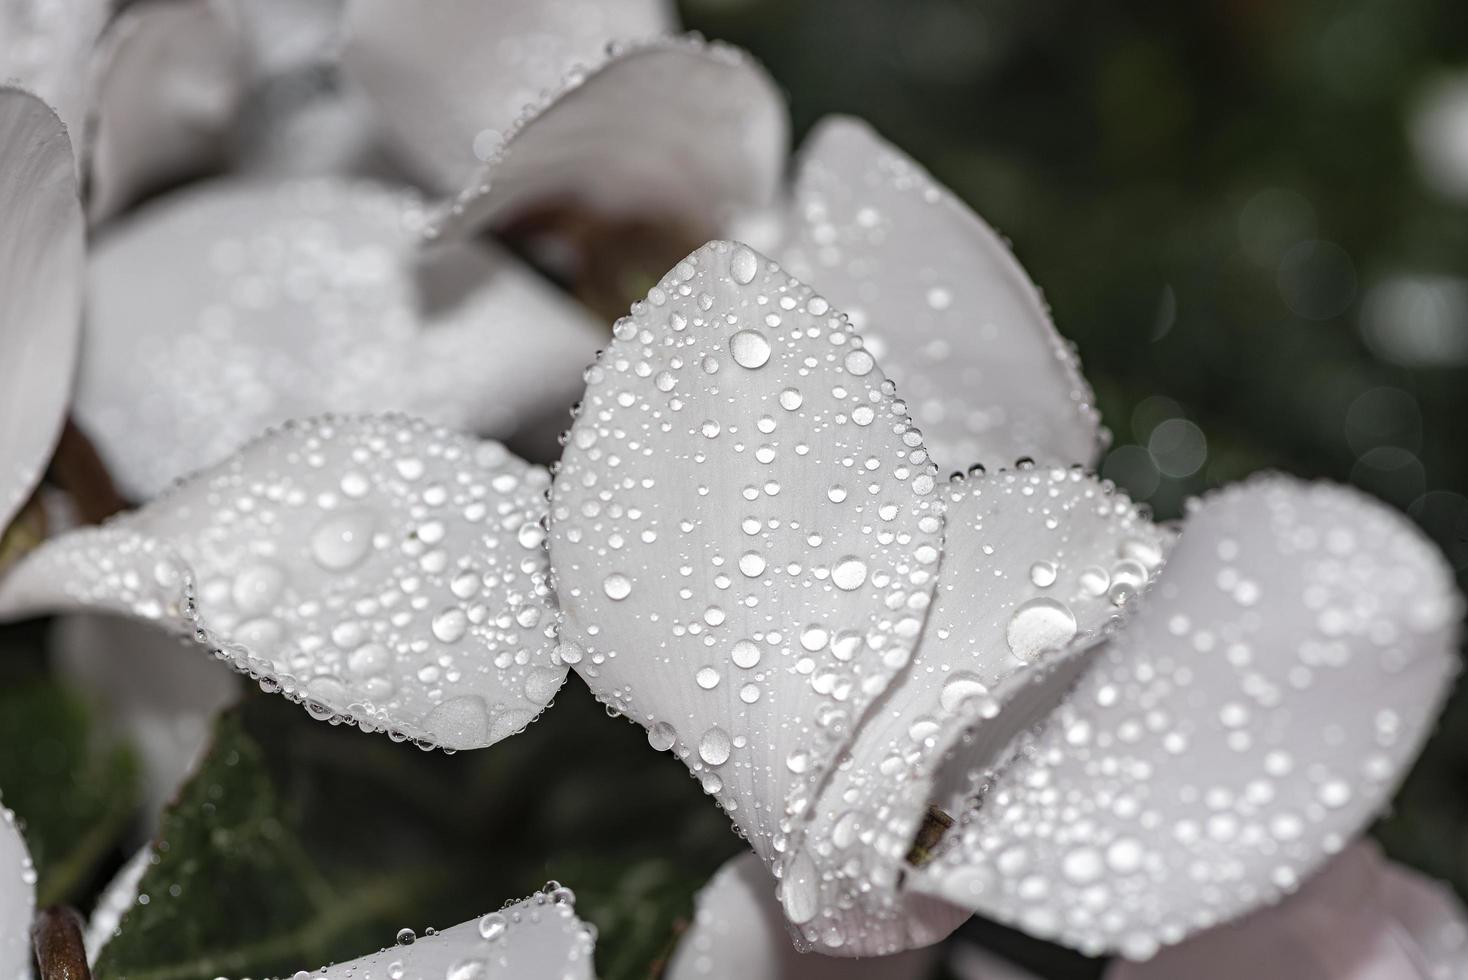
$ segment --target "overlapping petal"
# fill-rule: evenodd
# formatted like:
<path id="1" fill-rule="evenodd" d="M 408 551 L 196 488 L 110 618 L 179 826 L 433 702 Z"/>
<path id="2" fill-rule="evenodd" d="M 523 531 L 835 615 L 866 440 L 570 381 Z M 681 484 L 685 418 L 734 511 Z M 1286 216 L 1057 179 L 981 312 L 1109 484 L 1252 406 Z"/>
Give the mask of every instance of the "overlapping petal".
<path id="1" fill-rule="evenodd" d="M 36 881 L 35 871 L 23 839 L 16 825 L 14 814 L 0 803 L 0 977 L 4 980 L 29 980 L 32 960 L 30 934 L 35 902 L 34 886 Z"/>
<path id="2" fill-rule="evenodd" d="M 112 12 L 112 0 L 78 0 L 72 3 L 58 3 L 51 0 L 12 0 L 0 6 L 0 83 L 16 82 L 35 93 L 54 109 L 74 144 L 80 147 L 88 115 L 89 73 L 95 45 Z M 16 170 L 7 163 L 6 174 Z"/>
<path id="3" fill-rule="evenodd" d="M 715 235 L 734 218 L 769 207 L 777 196 L 789 140 L 786 109 L 771 79 L 757 63 L 736 49 L 692 38 L 650 40 L 611 48 L 600 64 L 571 74 L 558 92 L 529 108 L 504 131 L 500 145 L 480 147 L 486 162 L 430 224 L 430 235 L 463 238 L 531 204 L 566 203 L 620 216 L 673 216 Z"/>
<path id="4" fill-rule="evenodd" d="M 509 132 L 522 110 L 560 86 L 575 67 L 600 61 L 609 42 L 645 38 L 672 31 L 676 19 L 668 0 L 442 0 L 426 8 L 387 0 L 350 0 L 345 9 L 343 65 L 349 77 L 368 93 L 401 161 L 425 185 L 444 194 L 457 190 Z"/>
<path id="5" fill-rule="evenodd" d="M 9 523 L 37 484 L 60 431 L 70 390 L 81 314 L 81 288 L 84 260 L 83 225 L 70 140 L 59 116 L 36 96 L 18 88 L 0 86 L 0 192 L 0 341 L 0 531 Z M 0 23 L 0 37 L 11 38 Z"/>
<path id="6" fill-rule="evenodd" d="M 542 526 L 548 476 L 491 442 L 481 442 L 400 417 L 321 418 L 275 431 L 146 506 L 96 529 L 81 529 L 47 541 L 0 580 L 0 613 L 11 616 L 58 609 L 106 609 L 179 629 L 323 717 L 336 716 L 452 749 L 486 746 L 526 726 L 564 682 L 565 668 L 552 662 L 553 599 L 549 596 Z"/>
<path id="7" fill-rule="evenodd" d="M 239 28 L 223 4 L 206 0 L 144 0 L 125 7 L 107 29 L 97 52 L 91 89 L 92 119 L 88 143 L 89 162 L 88 217 L 94 225 L 117 213 L 140 194 L 196 173 L 222 160 L 222 150 L 247 83 L 248 68 Z"/>
<path id="8" fill-rule="evenodd" d="M 1341 848 L 1380 810 L 1419 748 L 1455 668 L 1452 656 L 1461 606 L 1442 556 L 1405 519 L 1352 490 L 1265 476 L 1216 493 L 1193 512 L 1164 569 L 1127 626 L 1103 645 L 1063 705 L 1011 750 L 976 768 L 963 758 L 970 809 L 939 846 L 937 859 L 909 876 L 914 887 L 1089 952 L 1118 951 L 1135 959 L 1281 896 Z"/>
<path id="9" fill-rule="evenodd" d="M 945 816 L 962 812 L 964 786 L 948 786 L 942 777 L 968 759 L 978 764 L 1050 709 L 1082 663 L 1072 654 L 1101 637 L 1153 575 L 1170 543 L 1170 533 L 1152 524 L 1124 494 L 1077 469 L 1027 469 L 974 476 L 947 486 L 943 564 L 924 632 L 910 663 L 870 710 L 817 801 L 804 849 L 815 858 L 821 912 L 801 929 L 807 941 L 830 952 L 869 955 L 939 941 L 968 916 L 968 912 L 922 896 L 899 894 L 912 852 L 930 804 Z"/>
<path id="10" fill-rule="evenodd" d="M 1093 464 L 1103 446 L 1098 414 L 1072 348 L 1057 334 L 1041 295 L 999 236 L 951 192 L 863 123 L 843 116 L 825 120 L 807 140 L 801 156 L 779 256 L 786 268 L 830 297 L 849 316 L 906 401 L 935 461 L 945 473 L 981 463 L 991 468 L 1010 466 L 1023 457 L 1055 465 Z"/>
<path id="11" fill-rule="evenodd" d="M 791 944 L 769 872 L 753 852 L 747 852 L 727 862 L 697 896 L 694 920 L 681 938 L 667 968 L 665 980 L 732 980 L 736 978 L 759 978 L 763 980 L 917 980 L 929 976 L 938 953 L 934 947 L 856 961 L 797 951 Z"/>
<path id="12" fill-rule="evenodd" d="M 550 548 L 563 615 L 561 660 L 574 666 L 600 699 L 645 726 L 653 747 L 674 751 L 716 796 L 766 863 L 780 869 L 828 769 L 869 705 L 907 662 L 928 605 L 939 555 L 941 512 L 933 470 L 891 387 L 844 318 L 818 295 L 745 246 L 715 241 L 680 262 L 615 328 L 615 340 L 589 372 L 586 392 L 554 485 Z M 799 923 L 817 911 L 799 856 L 784 883 L 785 911 Z"/>
<path id="13" fill-rule="evenodd" d="M 1232 980 L 1243 975 L 1261 980 L 1462 980 L 1468 976 L 1468 913 L 1447 887 L 1385 860 L 1373 844 L 1363 843 L 1348 848 L 1281 903 L 1201 934 L 1142 963 L 1119 961 L 1106 973 L 1106 980 Z"/>
<path id="14" fill-rule="evenodd" d="M 269 426 L 323 412 L 407 412 L 458 429 L 494 437 L 511 434 L 526 420 L 572 404 L 602 332 L 586 314 L 510 256 L 481 243 L 453 244 L 424 255 L 416 246 L 422 204 L 415 195 L 367 183 L 320 178 L 273 183 L 217 182 L 158 201 L 101 239 L 89 268 L 89 326 L 79 371 L 76 410 L 125 493 L 146 500 L 182 474 L 215 462 Z"/>

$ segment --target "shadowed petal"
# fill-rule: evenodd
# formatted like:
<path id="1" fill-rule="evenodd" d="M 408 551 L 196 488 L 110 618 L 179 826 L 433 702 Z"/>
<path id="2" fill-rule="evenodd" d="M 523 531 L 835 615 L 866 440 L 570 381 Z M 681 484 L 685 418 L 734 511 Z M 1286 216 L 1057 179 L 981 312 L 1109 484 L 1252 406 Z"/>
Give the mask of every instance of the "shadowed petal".
<path id="1" fill-rule="evenodd" d="M 1106 973 L 1106 980 L 1234 980 L 1240 976 L 1260 980 L 1460 980 L 1468 976 L 1468 913 L 1445 886 L 1384 860 L 1373 843 L 1363 843 L 1350 847 L 1278 904 L 1199 935 L 1143 963 L 1118 962 Z"/>
<path id="2" fill-rule="evenodd" d="M 701 780 L 772 869 L 794 860 L 785 871 L 785 907 L 793 920 L 806 922 L 816 911 L 805 874 L 811 860 L 791 850 L 825 773 L 866 708 L 907 661 L 926 612 L 939 553 L 941 514 L 932 468 L 892 389 L 845 320 L 817 295 L 745 246 L 715 241 L 683 260 L 614 328 L 615 340 L 588 373 L 588 388 L 555 480 L 550 547 L 564 615 L 561 659 L 573 665 L 600 699 L 645 726 L 652 746 L 675 752 Z"/>
<path id="3" fill-rule="evenodd" d="M 199 0 L 144 0 L 123 9 L 104 35 L 97 57 L 93 87 L 93 122 L 89 135 L 89 220 L 95 225 L 117 212 L 143 192 L 196 173 L 223 158 L 222 148 L 247 81 L 244 49 L 237 27 L 220 4 Z"/>
<path id="4" fill-rule="evenodd" d="M 11 617 L 62 608 L 118 611 L 183 631 L 322 717 L 348 717 L 366 729 L 383 729 L 452 749 L 486 746 L 523 728 L 538 715 L 564 681 L 565 668 L 551 663 L 552 608 L 542 530 L 548 474 L 519 460 L 497 443 L 479 442 L 399 416 L 313 419 L 272 432 L 214 468 L 187 479 L 164 496 L 103 526 L 54 537 L 15 566 L 0 584 L 0 613 Z"/>
<path id="5" fill-rule="evenodd" d="M 0 6 L 0 83 L 15 80 L 53 107 L 74 144 L 80 146 L 88 111 L 88 73 L 95 45 L 111 13 L 112 0 L 77 0 L 65 4 L 48 0 L 10 0 Z M 8 165 L 3 172 L 14 172 Z"/>
<path id="6" fill-rule="evenodd" d="M 885 957 L 851 960 L 798 952 L 792 944 L 782 911 L 774 896 L 774 883 L 756 854 L 748 851 L 726 863 L 697 897 L 694 921 L 683 935 L 666 971 L 665 980 L 740 980 L 753 977 L 762 980 L 921 980 L 929 976 L 937 957 L 935 949 L 916 950 Z"/>
<path id="7" fill-rule="evenodd" d="M 0 86 L 0 230 L 0 407 L 0 533 L 19 510 L 39 480 L 60 431 L 70 391 L 81 312 L 84 253 L 83 226 L 70 141 L 59 117 L 37 97 L 21 89 Z"/>
<path id="8" fill-rule="evenodd" d="M 1103 645 L 1067 700 L 1039 728 L 986 768 L 966 760 L 971 810 L 940 846 L 937 859 L 913 875 L 914 887 L 1088 952 L 1117 951 L 1135 959 L 1279 897 L 1343 847 L 1380 810 L 1420 747 L 1455 668 L 1453 652 L 1461 606 L 1448 569 L 1434 547 L 1401 517 L 1353 490 L 1271 476 L 1219 491 L 1194 510 L 1166 565 L 1127 626 Z"/>
<path id="9" fill-rule="evenodd" d="M 558 93 L 527 111 L 504 134 L 503 143 L 485 153 L 486 162 L 451 204 L 435 217 L 429 234 L 463 238 L 512 212 L 535 203 L 569 201 L 599 211 L 645 218 L 663 215 L 688 218 L 695 226 L 717 232 L 743 213 L 767 208 L 777 196 L 788 144 L 788 121 L 780 94 L 762 67 L 737 49 L 683 37 L 614 48 L 598 66 L 572 74 Z"/>
<path id="10" fill-rule="evenodd" d="M 1032 682 L 1073 649 L 1095 643 L 1161 563 L 1170 535 L 1150 522 L 1125 495 L 1076 469 L 1030 469 L 975 477 L 947 486 L 944 554 L 933 605 L 911 663 L 874 704 L 818 800 L 806 840 L 817 863 L 822 912 L 801 929 L 809 942 L 854 955 L 884 953 L 941 940 L 970 914 L 925 897 L 899 893 L 918 832 L 930 804 L 949 816 L 962 813 L 964 786 L 950 785 L 941 777 L 962 758 L 982 762 L 998 738 L 1001 745 L 1055 703 L 1052 687 L 1074 681 L 1074 671 L 1055 670 L 1047 685 Z"/>
<path id="11" fill-rule="evenodd" d="M 34 912 L 36 874 L 25 843 L 16 825 L 14 814 L 0 803 L 0 980 L 30 980 L 32 958 L 30 933 Z"/>
<path id="12" fill-rule="evenodd" d="M 791 273 L 813 284 L 848 314 L 907 402 L 933 459 L 944 473 L 981 463 L 993 469 L 1027 457 L 1049 465 L 1092 464 L 1102 445 L 1099 416 L 1073 350 L 1055 331 L 1044 301 L 1003 240 L 951 192 L 859 120 L 834 116 L 818 126 L 801 153 L 785 244 L 776 252 Z"/>
<path id="13" fill-rule="evenodd" d="M 676 18 L 668 0 L 440 0 L 426 7 L 389 0 L 352 0 L 346 5 L 343 68 L 368 93 L 405 166 L 425 185 L 444 194 L 459 189 L 527 107 L 561 85 L 574 67 L 600 60 L 609 41 L 660 35 L 674 28 Z"/>
<path id="14" fill-rule="evenodd" d="M 76 409 L 123 490 L 135 499 L 147 499 L 183 473 L 214 463 L 269 425 L 324 412 L 404 411 L 453 428 L 504 438 L 528 420 L 573 403 L 602 332 L 585 312 L 507 254 L 478 243 L 457 244 L 423 255 L 414 229 L 422 214 L 418 197 L 371 184 L 321 179 L 278 183 L 218 182 L 158 201 L 103 239 L 89 267 L 90 320 L 79 372 Z"/>

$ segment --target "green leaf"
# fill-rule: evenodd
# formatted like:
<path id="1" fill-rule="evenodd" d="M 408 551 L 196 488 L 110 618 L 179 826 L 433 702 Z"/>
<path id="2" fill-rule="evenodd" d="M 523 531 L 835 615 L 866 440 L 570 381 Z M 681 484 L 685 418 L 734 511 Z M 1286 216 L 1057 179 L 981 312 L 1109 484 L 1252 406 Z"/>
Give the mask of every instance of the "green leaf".
<path id="1" fill-rule="evenodd" d="M 4 803 L 17 814 L 39 875 L 37 895 L 40 906 L 66 901 L 78 901 L 97 879 L 102 865 L 111 860 L 137 809 L 137 766 L 127 748 L 101 736 L 84 699 L 42 675 L 6 684 L 0 691 L 0 788 Z"/>
<path id="2" fill-rule="evenodd" d="M 576 683 L 563 692 L 557 705 L 527 731 L 488 750 L 450 755 L 315 721 L 281 698 L 253 697 L 219 719 L 211 751 L 163 820 L 155 861 L 140 884 L 147 903 L 133 906 L 95 969 L 98 980 L 195 980 L 220 976 L 279 976 L 367 954 L 390 942 L 398 929 L 452 926 L 526 895 L 553 878 L 576 890 L 578 914 L 599 927 L 598 968 L 602 979 L 646 978 L 692 910 L 693 894 L 739 845 L 726 818 L 674 758 L 650 751 L 641 728 L 612 718 Z"/>

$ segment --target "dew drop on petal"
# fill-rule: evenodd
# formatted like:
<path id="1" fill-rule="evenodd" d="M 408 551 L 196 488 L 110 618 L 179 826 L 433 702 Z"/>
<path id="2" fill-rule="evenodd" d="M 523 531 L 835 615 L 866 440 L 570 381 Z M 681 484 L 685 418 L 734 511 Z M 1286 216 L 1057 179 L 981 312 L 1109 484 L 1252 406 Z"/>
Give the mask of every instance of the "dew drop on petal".
<path id="1" fill-rule="evenodd" d="M 1077 630 L 1077 621 L 1071 609 L 1063 603 L 1051 598 L 1036 598 L 1021 604 L 1012 615 L 1007 628 L 1007 638 L 1010 649 L 1021 660 L 1030 661 L 1043 652 L 1061 648 L 1075 637 Z"/>

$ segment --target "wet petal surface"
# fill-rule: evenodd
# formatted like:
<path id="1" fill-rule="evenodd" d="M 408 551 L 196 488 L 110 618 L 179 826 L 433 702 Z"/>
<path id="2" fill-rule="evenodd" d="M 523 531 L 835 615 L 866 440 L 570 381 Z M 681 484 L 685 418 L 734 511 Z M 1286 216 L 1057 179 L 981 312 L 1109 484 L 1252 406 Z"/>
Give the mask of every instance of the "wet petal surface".
<path id="1" fill-rule="evenodd" d="M 555 481 L 550 548 L 564 615 L 560 659 L 574 666 L 601 700 L 644 725 L 653 748 L 675 752 L 720 802 L 768 865 L 785 863 L 822 778 L 863 712 L 907 661 L 926 613 L 939 555 L 941 513 L 932 468 L 891 387 L 843 318 L 817 295 L 747 247 L 716 241 L 682 261 L 615 329 L 615 341 L 588 373 L 588 389 Z M 815 912 L 804 877 L 786 875 L 786 908 L 800 922 Z"/>
<path id="2" fill-rule="evenodd" d="M 350 77 L 368 93 L 404 164 L 427 186 L 444 194 L 458 189 L 501 141 L 523 109 L 559 87 L 574 67 L 599 61 L 608 42 L 646 38 L 672 30 L 676 18 L 667 0 L 444 0 L 426 9 L 390 0 L 352 0 L 346 5 L 343 64 Z"/>
<path id="3" fill-rule="evenodd" d="M 822 123 L 805 144 L 799 164 L 786 241 L 776 253 L 786 268 L 824 293 L 849 316 L 898 387 L 943 475 L 979 462 L 992 469 L 1012 465 L 1022 457 L 1055 465 L 1093 464 L 1102 445 L 1098 414 L 1072 348 L 1057 334 L 1042 297 L 1001 238 L 953 194 L 862 122 L 838 116 Z"/>
<path id="4" fill-rule="evenodd" d="M 1280 896 L 1338 851 L 1379 811 L 1420 747 L 1452 674 L 1460 601 L 1441 555 L 1405 519 L 1353 490 L 1270 475 L 1220 491 L 1195 508 L 1159 577 L 1126 627 L 1105 643 L 1065 703 L 1006 757 L 969 777 L 970 810 L 939 846 L 937 859 L 914 875 L 915 887 L 1085 951 L 1115 950 L 1136 959 Z"/>
<path id="5" fill-rule="evenodd" d="M 542 541 L 547 473 L 516 458 L 497 443 L 479 442 L 399 416 L 314 419 L 275 431 L 145 507 L 98 528 L 78 530 L 51 540 L 20 563 L 0 584 L 0 612 L 12 617 L 49 609 L 107 609 L 183 631 L 323 717 L 346 716 L 367 729 L 383 729 L 449 748 L 480 748 L 518 731 L 536 717 L 563 682 L 566 669 L 551 662 L 553 608 Z"/>
<path id="6" fill-rule="evenodd" d="M 102 239 L 89 269 L 90 321 L 79 372 L 76 410 L 125 493 L 146 500 L 182 474 L 215 462 L 270 425 L 323 412 L 405 411 L 453 428 L 504 438 L 530 418 L 572 402 L 603 331 L 587 315 L 512 257 L 486 246 L 467 242 L 420 255 L 416 229 L 422 210 L 417 196 L 372 184 L 320 179 L 277 183 L 217 182 L 159 201 Z"/>
<path id="7" fill-rule="evenodd" d="M 41 477 L 61 428 L 70 391 L 81 314 L 84 253 L 83 226 L 70 141 L 59 117 L 34 94 L 0 85 L 0 196 L 0 327 L 0 532 L 21 508 Z"/>
<path id="8" fill-rule="evenodd" d="M 30 980 L 32 959 L 30 932 L 34 911 L 36 873 L 12 812 L 0 804 L 0 977 L 4 980 Z"/>
<path id="9" fill-rule="evenodd" d="M 507 215 L 536 203 L 571 203 L 610 214 L 646 218 L 650 215 L 678 217 L 712 234 L 724 229 L 731 218 L 770 206 L 778 192 L 789 141 L 785 104 L 767 73 L 742 51 L 692 38 L 658 40 L 613 48 L 600 64 L 569 76 L 555 95 L 527 109 L 503 135 L 502 145 L 485 147 L 486 162 L 431 224 L 430 234 L 462 238 Z"/>

